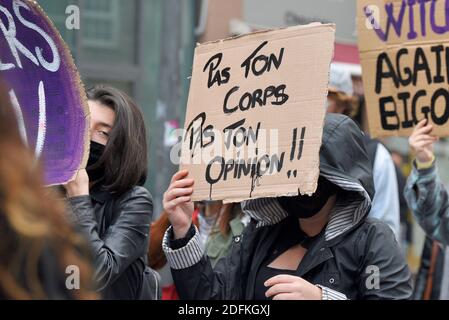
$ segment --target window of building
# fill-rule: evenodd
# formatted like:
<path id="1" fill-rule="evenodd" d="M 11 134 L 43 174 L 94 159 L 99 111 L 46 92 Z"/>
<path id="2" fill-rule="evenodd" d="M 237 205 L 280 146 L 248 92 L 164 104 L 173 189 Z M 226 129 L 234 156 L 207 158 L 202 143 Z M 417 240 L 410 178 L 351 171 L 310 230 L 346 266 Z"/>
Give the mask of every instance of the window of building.
<path id="1" fill-rule="evenodd" d="M 113 49 L 118 47 L 119 43 L 120 24 L 121 18 L 120 20 L 119 0 L 90 0 L 84 2 L 83 13 L 83 20 L 82 37 L 83 45 L 87 47 L 91 46 L 96 48 Z"/>

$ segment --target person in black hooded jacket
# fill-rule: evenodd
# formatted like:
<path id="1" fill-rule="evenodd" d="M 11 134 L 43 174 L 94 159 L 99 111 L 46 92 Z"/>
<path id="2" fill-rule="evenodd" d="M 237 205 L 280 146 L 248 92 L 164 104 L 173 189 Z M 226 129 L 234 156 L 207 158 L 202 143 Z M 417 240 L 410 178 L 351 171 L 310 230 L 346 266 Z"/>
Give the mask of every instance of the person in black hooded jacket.
<path id="1" fill-rule="evenodd" d="M 231 253 L 213 268 L 198 245 L 198 232 L 191 222 L 193 207 L 190 197 L 193 191 L 194 180 L 187 178 L 188 172 L 181 171 L 174 175 L 170 186 L 164 196 L 164 207 L 173 226 L 167 230 L 163 243 L 163 247 L 171 267 L 174 280 L 181 299 L 244 299 L 249 300 L 280 299 L 408 299 L 412 296 L 411 275 L 392 230 L 383 222 L 367 218 L 374 193 L 372 171 L 363 140 L 363 133 L 351 119 L 343 115 L 327 114 L 325 121 L 324 130 L 320 152 L 320 176 L 317 190 L 312 197 L 300 196 L 248 200 L 242 203 L 242 208 L 252 219 L 241 236 L 235 237 Z"/>

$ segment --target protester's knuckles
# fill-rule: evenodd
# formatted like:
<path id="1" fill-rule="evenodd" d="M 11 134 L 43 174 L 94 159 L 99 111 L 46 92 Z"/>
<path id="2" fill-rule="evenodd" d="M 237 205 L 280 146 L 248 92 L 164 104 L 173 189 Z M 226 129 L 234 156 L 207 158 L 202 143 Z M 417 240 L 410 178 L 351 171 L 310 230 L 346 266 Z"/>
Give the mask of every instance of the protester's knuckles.
<path id="1" fill-rule="evenodd" d="M 181 195 L 182 195 L 182 189 L 172 189 L 170 193 L 170 197 L 172 198 L 176 198 Z"/>

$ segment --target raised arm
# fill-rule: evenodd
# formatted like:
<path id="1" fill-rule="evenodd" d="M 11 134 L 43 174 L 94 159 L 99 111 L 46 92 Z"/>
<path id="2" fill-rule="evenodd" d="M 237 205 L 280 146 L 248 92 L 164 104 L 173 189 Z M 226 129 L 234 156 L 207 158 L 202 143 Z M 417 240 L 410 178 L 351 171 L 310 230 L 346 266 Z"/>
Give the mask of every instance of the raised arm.
<path id="1" fill-rule="evenodd" d="M 426 119 L 418 124 L 409 140 L 410 147 L 416 152 L 416 160 L 414 161 L 412 171 L 408 179 L 404 193 L 407 202 L 418 222 L 425 231 L 428 236 L 446 245 L 449 245 L 449 210 L 448 193 L 446 189 L 438 176 L 433 153 L 433 143 L 438 139 L 431 135 L 432 125 L 426 125 Z"/>

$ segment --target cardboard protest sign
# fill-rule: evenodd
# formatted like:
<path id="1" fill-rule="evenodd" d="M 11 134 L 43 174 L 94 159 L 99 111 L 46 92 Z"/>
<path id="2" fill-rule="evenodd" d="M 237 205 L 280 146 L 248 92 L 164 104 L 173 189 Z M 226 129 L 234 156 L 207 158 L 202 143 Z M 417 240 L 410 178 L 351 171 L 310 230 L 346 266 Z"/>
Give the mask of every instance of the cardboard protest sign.
<path id="1" fill-rule="evenodd" d="M 60 35 L 43 11 L 35 1 L 19 0 L 0 0 L 0 77 L 5 81 L 9 88 L 10 97 L 16 113 L 22 138 L 43 162 L 45 173 L 45 180 L 48 185 L 61 184 L 71 180 L 79 169 L 85 167 L 87 160 L 89 143 L 88 130 L 88 108 L 83 86 L 69 51 Z"/>
<path id="2" fill-rule="evenodd" d="M 181 168 L 186 168 L 195 180 L 195 189 L 193 200 L 220 200 L 231 202 L 262 197 L 273 197 L 283 195 L 311 194 L 315 191 L 319 174 L 319 159 L 330 65 L 333 54 L 335 31 L 334 25 L 311 24 L 306 26 L 300 26 L 256 33 L 201 45 L 196 48 L 183 138 Z"/>
<path id="3" fill-rule="evenodd" d="M 449 135 L 449 68 L 449 1 L 443 0 L 422 1 L 390 0 L 358 0 L 357 12 L 359 45 L 369 128 L 372 136 L 408 136 L 419 121 L 426 117 L 434 126 L 434 135 L 443 136 Z"/>

